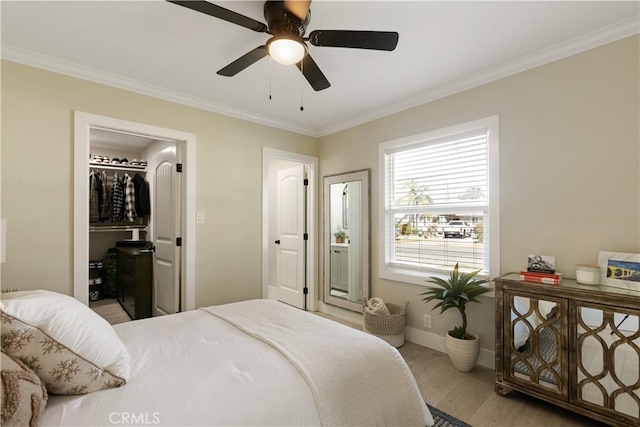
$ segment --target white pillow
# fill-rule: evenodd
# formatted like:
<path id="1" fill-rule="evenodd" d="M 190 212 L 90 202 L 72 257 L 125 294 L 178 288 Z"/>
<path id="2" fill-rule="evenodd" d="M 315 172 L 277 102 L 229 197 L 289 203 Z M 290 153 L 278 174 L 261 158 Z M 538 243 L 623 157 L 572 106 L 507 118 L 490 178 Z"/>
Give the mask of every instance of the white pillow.
<path id="1" fill-rule="evenodd" d="M 106 388 L 124 385 L 129 376 L 130 368 L 130 357 L 126 348 L 109 323 L 89 308 L 72 297 L 50 291 L 39 290 L 7 293 L 1 295 L 0 307 L 2 351 L 20 360 L 36 373 L 45 384 L 49 392 L 55 394 L 84 394 Z"/>

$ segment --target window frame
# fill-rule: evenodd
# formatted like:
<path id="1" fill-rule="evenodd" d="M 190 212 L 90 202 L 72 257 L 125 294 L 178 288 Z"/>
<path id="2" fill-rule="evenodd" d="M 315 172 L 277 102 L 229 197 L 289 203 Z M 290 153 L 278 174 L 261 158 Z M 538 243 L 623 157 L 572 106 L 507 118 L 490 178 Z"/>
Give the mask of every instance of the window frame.
<path id="1" fill-rule="evenodd" d="M 391 152 L 397 152 L 401 149 L 410 149 L 415 146 L 479 130 L 487 130 L 487 148 L 489 220 L 485 231 L 488 236 L 488 273 L 479 272 L 478 277 L 485 278 L 493 278 L 500 275 L 500 217 L 499 130 L 499 117 L 496 115 L 385 142 L 379 144 L 378 157 L 378 229 L 380 246 L 378 252 L 378 274 L 380 278 L 395 281 L 427 286 L 425 279 L 430 276 L 446 277 L 445 273 L 441 270 L 430 269 L 426 268 L 419 270 L 390 265 L 388 249 L 390 246 L 387 240 L 390 236 L 395 236 L 395 232 L 389 233 L 387 229 L 387 221 L 386 192 L 387 186 L 386 175 L 386 153 Z"/>

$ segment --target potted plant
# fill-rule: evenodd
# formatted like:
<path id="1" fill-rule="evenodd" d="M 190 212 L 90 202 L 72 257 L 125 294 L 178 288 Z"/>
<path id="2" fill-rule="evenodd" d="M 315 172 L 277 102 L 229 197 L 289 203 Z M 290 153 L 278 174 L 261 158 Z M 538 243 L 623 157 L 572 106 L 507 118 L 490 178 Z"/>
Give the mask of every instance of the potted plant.
<path id="1" fill-rule="evenodd" d="M 458 264 L 457 262 L 448 280 L 437 277 L 431 277 L 427 282 L 437 285 L 436 287 L 430 287 L 426 292 L 422 293 L 424 302 L 435 300 L 441 301 L 431 309 L 434 310 L 440 307 L 440 314 L 451 308 L 457 308 L 462 318 L 462 325 L 456 327 L 448 332 L 445 338 L 445 342 L 448 354 L 455 368 L 461 371 L 468 372 L 474 367 L 479 354 L 480 342 L 478 334 L 467 330 L 467 316 L 465 310 L 467 302 L 479 302 L 476 297 L 492 290 L 482 285 L 489 282 L 489 279 L 474 279 L 480 270 L 459 274 Z"/>
<path id="2" fill-rule="evenodd" d="M 338 231 L 334 233 L 334 236 L 336 240 L 336 243 L 344 243 L 345 240 L 347 236 L 346 232 L 339 226 L 338 229 Z"/>

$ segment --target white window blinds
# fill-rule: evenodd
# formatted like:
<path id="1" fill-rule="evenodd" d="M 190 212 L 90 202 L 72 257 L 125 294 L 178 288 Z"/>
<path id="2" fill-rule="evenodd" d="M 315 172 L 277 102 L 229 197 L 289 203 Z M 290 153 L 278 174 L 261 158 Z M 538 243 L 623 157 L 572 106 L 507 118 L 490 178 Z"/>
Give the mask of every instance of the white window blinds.
<path id="1" fill-rule="evenodd" d="M 423 144 L 386 155 L 388 192 L 387 206 L 392 209 L 407 207 L 420 207 L 475 206 L 486 206 L 488 198 L 487 149 L 487 136 L 485 132 L 459 137 L 452 140 L 439 141 Z"/>
<path id="2" fill-rule="evenodd" d="M 465 131 L 442 138 L 418 140 L 411 144 L 384 147 L 384 206 L 385 268 L 397 268 L 417 272 L 448 272 L 457 262 L 462 270 L 480 270 L 485 274 L 489 274 L 489 240 L 487 232 L 489 221 L 489 158 L 488 129 L 482 128 L 471 132 Z"/>

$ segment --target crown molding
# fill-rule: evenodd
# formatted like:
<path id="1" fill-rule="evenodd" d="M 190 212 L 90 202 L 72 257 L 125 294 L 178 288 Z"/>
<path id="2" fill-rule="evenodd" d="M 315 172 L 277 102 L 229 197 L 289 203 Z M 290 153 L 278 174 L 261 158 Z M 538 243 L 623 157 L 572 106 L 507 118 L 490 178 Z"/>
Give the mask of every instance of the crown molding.
<path id="1" fill-rule="evenodd" d="M 310 128 L 260 115 L 220 104 L 204 99 L 99 70 L 8 45 L 1 45 L 0 55 L 3 59 L 46 70 L 181 104 L 235 118 L 318 138 L 418 106 L 503 78 L 603 45 L 640 33 L 639 17 L 637 16 L 569 40 L 498 66 L 487 69 L 477 74 L 445 84 L 411 98 L 321 129 Z"/>
<path id="2" fill-rule="evenodd" d="M 422 93 L 417 96 L 369 113 L 350 120 L 341 122 L 331 127 L 323 129 L 320 136 L 325 136 L 412 108 L 476 87 L 543 65 L 613 42 L 638 34 L 640 30 L 640 15 L 585 34 L 495 67 L 490 68 L 473 75 L 453 81 Z"/>
<path id="3" fill-rule="evenodd" d="M 242 109 L 238 109 L 186 94 L 107 72 L 68 61 L 63 60 L 2 43 L 0 47 L 0 55 L 2 59 L 41 69 L 125 90 L 204 110 L 235 118 L 318 138 L 318 132 L 312 129 L 295 124 L 276 120 L 272 118 L 255 114 Z"/>

